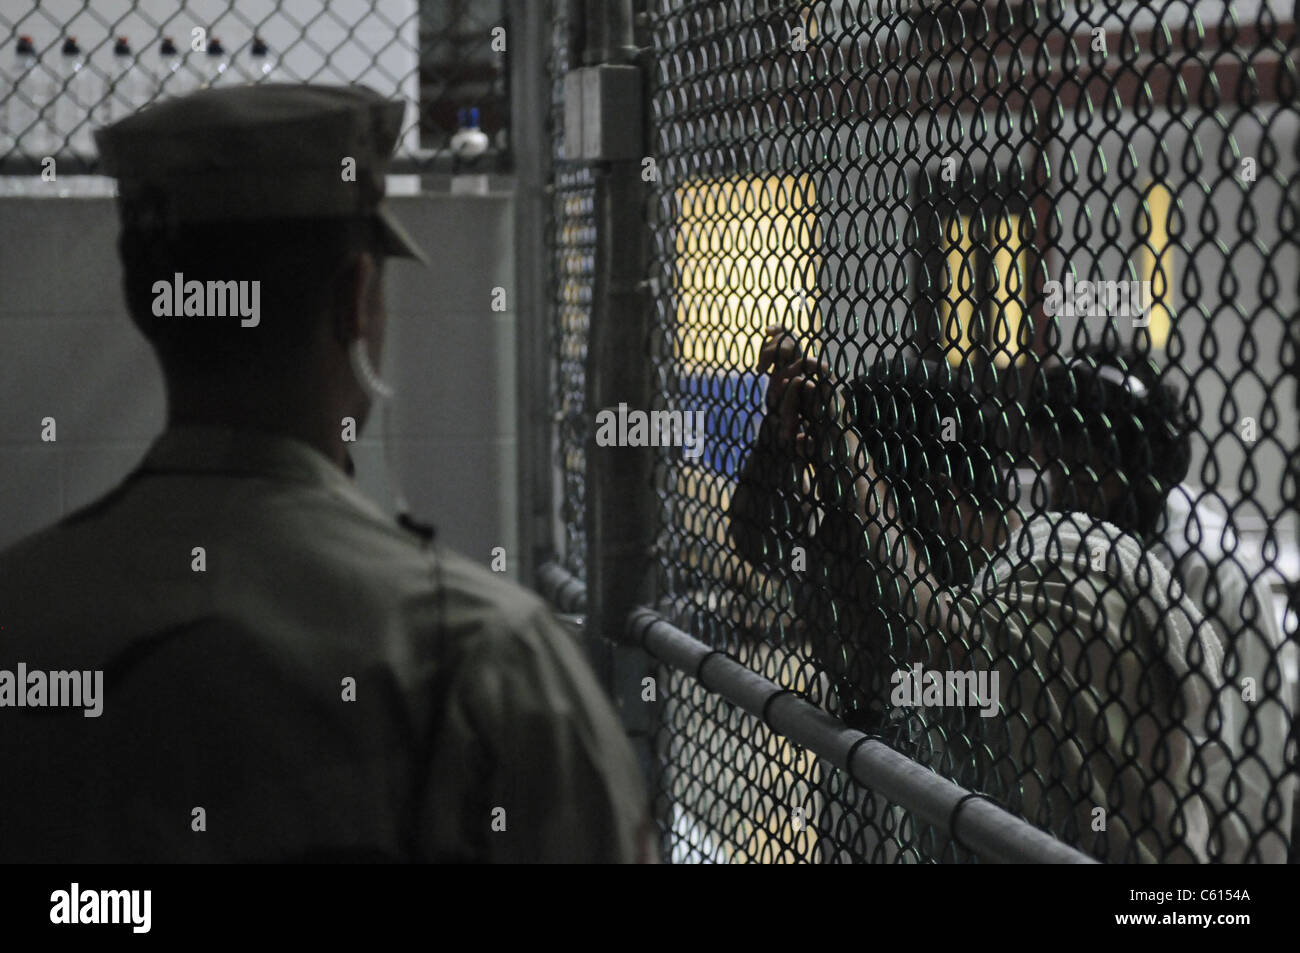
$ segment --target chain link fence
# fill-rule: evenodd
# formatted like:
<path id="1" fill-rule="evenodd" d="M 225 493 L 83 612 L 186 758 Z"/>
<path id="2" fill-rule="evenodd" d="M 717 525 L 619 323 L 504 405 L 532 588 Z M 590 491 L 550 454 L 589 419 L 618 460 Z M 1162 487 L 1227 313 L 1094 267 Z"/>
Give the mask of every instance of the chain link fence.
<path id="1" fill-rule="evenodd" d="M 74 0 L 5 0 L 0 6 L 0 172 L 12 177 L 48 175 L 51 157 L 57 172 L 80 173 L 97 171 L 92 129 L 124 117 L 158 99 L 182 95 L 203 87 L 270 82 L 362 83 L 409 105 L 393 169 L 412 172 L 504 169 L 508 164 L 508 27 L 503 0 L 160 0 L 106 0 L 92 4 Z"/>
<path id="2" fill-rule="evenodd" d="M 551 378 L 555 462 L 558 475 L 557 549 L 563 567 L 580 579 L 586 579 L 586 444 L 589 431 L 586 403 L 586 353 L 593 297 L 596 234 L 594 178 L 590 167 L 564 159 L 564 76 L 579 64 L 570 62 L 569 45 L 570 22 L 566 3 L 555 3 L 549 76 L 551 81 L 552 182 L 549 188 L 552 206 L 548 243 L 551 260 L 550 323 L 554 361 Z"/>
<path id="3" fill-rule="evenodd" d="M 649 0 L 644 11 L 651 136 L 647 151 L 652 256 L 654 412 L 683 414 L 673 446 L 655 451 L 657 609 L 687 632 L 898 751 L 1098 859 L 1114 861 L 1286 861 L 1291 846 L 1296 792 L 1296 322 L 1300 195 L 1294 10 L 1264 3 L 1140 3 Z M 682 674 L 662 672 L 658 796 L 668 858 L 679 861 L 903 862 L 975 860 L 962 846 Z M 560 325 L 563 360 L 576 353 Z"/>

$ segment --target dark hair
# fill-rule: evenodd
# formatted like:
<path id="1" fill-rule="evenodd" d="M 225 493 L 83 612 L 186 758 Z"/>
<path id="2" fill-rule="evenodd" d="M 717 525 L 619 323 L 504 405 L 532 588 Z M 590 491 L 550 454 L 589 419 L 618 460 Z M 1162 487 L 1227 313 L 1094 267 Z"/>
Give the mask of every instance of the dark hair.
<path id="1" fill-rule="evenodd" d="M 1168 493 L 1186 476 L 1190 465 L 1190 423 L 1185 404 L 1176 389 L 1163 382 L 1154 363 L 1133 353 L 1094 346 L 1083 351 L 1073 360 L 1048 367 L 1038 379 L 1029 416 L 1030 428 L 1043 443 L 1049 457 L 1059 458 L 1067 454 L 1075 463 L 1074 471 L 1065 473 L 1067 485 L 1058 489 L 1058 507 L 1086 511 L 1144 539 L 1156 533 Z M 1119 492 L 1102 493 L 1100 483 L 1110 477 L 1119 479 Z"/>
<path id="2" fill-rule="evenodd" d="M 350 255 L 368 250 L 382 263 L 374 222 L 361 219 L 319 220 L 288 219 L 181 226 L 169 231 L 125 227 L 119 237 L 125 297 L 132 320 L 152 344 L 166 372 L 184 374 L 219 373 L 244 365 L 263 372 L 290 363 L 300 355 L 321 317 L 337 298 L 337 285 Z M 242 327 L 238 318 L 163 316 L 154 315 L 155 282 L 171 283 L 178 272 L 188 281 L 259 281 L 259 323 L 254 327 Z"/>
<path id="3" fill-rule="evenodd" d="M 901 523 L 920 535 L 919 540 L 931 569 L 945 582 L 967 581 L 973 571 L 969 547 L 943 524 L 942 512 L 955 500 L 971 503 L 980 510 L 1001 511 L 1005 495 L 998 464 L 1002 456 L 999 419 L 995 406 L 983 399 L 961 370 L 939 361 L 908 359 L 873 368 L 850 386 L 850 413 L 879 474 L 893 486 Z"/>
<path id="4" fill-rule="evenodd" d="M 850 389 L 850 413 L 861 432 L 879 473 L 892 480 L 930 483 L 943 478 L 950 480 L 966 498 L 984 506 L 1001 497 L 998 462 L 1001 453 L 996 409 L 981 397 L 961 372 L 944 363 L 928 360 L 907 360 L 874 368 L 854 381 Z"/>

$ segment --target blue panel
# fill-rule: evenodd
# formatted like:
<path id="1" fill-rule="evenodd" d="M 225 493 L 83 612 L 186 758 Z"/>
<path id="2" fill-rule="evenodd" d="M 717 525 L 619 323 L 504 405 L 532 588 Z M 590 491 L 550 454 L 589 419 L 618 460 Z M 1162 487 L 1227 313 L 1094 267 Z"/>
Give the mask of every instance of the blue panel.
<path id="1" fill-rule="evenodd" d="M 702 454 L 696 464 L 733 479 L 738 475 L 762 416 L 767 375 L 750 371 L 744 372 L 723 369 L 681 373 L 679 380 L 679 408 L 686 411 L 705 410 L 705 440 Z"/>

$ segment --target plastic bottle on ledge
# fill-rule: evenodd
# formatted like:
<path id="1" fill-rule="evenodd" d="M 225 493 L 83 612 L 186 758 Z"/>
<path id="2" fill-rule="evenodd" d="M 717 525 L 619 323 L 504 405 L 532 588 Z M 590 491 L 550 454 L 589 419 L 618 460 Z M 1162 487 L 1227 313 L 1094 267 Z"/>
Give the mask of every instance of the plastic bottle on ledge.
<path id="1" fill-rule="evenodd" d="M 112 67 L 109 76 L 109 88 L 102 102 L 100 113 L 100 123 L 105 125 L 119 120 L 134 113 L 149 101 L 148 82 L 141 67 L 137 62 L 126 37 L 117 37 L 113 49 Z"/>
<path id="2" fill-rule="evenodd" d="M 227 85 L 234 79 L 234 75 L 230 68 L 230 60 L 220 40 L 213 36 L 208 42 L 204 72 L 203 88 Z"/>
<path id="3" fill-rule="evenodd" d="M 467 160 L 471 162 L 481 156 L 488 150 L 490 143 L 488 136 L 479 128 L 479 109 L 471 107 L 457 110 L 459 129 L 451 138 L 450 146 L 453 156 L 453 172 L 450 184 L 450 193 L 465 195 L 486 195 L 489 191 L 489 176 L 484 173 L 466 174 L 460 171 L 461 163 Z"/>
<path id="4" fill-rule="evenodd" d="M 276 64 L 265 41 L 259 36 L 255 36 L 252 45 L 246 67 L 244 79 L 246 83 L 255 84 L 275 81 L 275 72 Z"/>
<path id="5" fill-rule="evenodd" d="M 172 37 L 164 36 L 159 48 L 159 62 L 157 70 L 156 95 L 157 99 L 186 95 L 198 85 L 191 70 L 187 67 L 185 53 L 177 47 Z"/>
<path id="6" fill-rule="evenodd" d="M 54 103 L 54 128 L 56 140 L 54 148 L 61 152 L 66 151 L 81 157 L 90 157 L 94 150 L 92 132 L 93 109 L 101 97 L 95 94 L 97 84 L 86 64 L 76 37 L 70 36 L 65 39 L 60 54 L 59 91 Z"/>
<path id="7" fill-rule="evenodd" d="M 473 107 L 459 109 L 457 114 L 459 127 L 451 139 L 450 147 L 454 155 L 459 159 L 476 159 L 485 153 L 489 146 L 489 138 L 479 127 L 479 110 Z"/>
<path id="8" fill-rule="evenodd" d="M 0 157 L 11 153 L 32 158 L 48 154 L 48 121 L 41 111 L 49 102 L 50 84 L 39 68 L 39 59 L 30 36 L 23 35 L 17 39 L 3 62 L 5 89 L 0 100 Z M 27 194 L 33 181 L 31 175 L 0 175 L 0 196 L 18 196 Z"/>
<path id="9" fill-rule="evenodd" d="M 4 65 L 5 92 L 0 103 L 0 157 L 15 149 L 30 155 L 35 154 L 43 145 L 46 129 L 41 113 L 44 91 L 39 72 L 39 61 L 31 37 L 24 35 L 18 37 Z"/>

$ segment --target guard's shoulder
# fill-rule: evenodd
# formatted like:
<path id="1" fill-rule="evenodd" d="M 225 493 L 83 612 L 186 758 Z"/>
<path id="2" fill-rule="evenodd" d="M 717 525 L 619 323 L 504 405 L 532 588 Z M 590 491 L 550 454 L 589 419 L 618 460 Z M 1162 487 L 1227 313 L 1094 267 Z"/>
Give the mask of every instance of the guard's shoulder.
<path id="1" fill-rule="evenodd" d="M 62 553 L 66 542 L 74 534 L 67 523 L 63 521 L 40 529 L 24 536 L 0 550 L 0 592 L 7 590 L 22 592 L 34 583 L 43 581 L 47 584 L 51 581 L 47 573 L 50 563 Z"/>
<path id="2" fill-rule="evenodd" d="M 444 550 L 439 553 L 440 579 L 449 612 L 456 623 L 499 636 L 518 636 L 525 633 L 534 633 L 540 628 L 548 628 L 552 618 L 551 610 L 540 597 L 501 574 L 493 571 L 452 550 Z"/>

